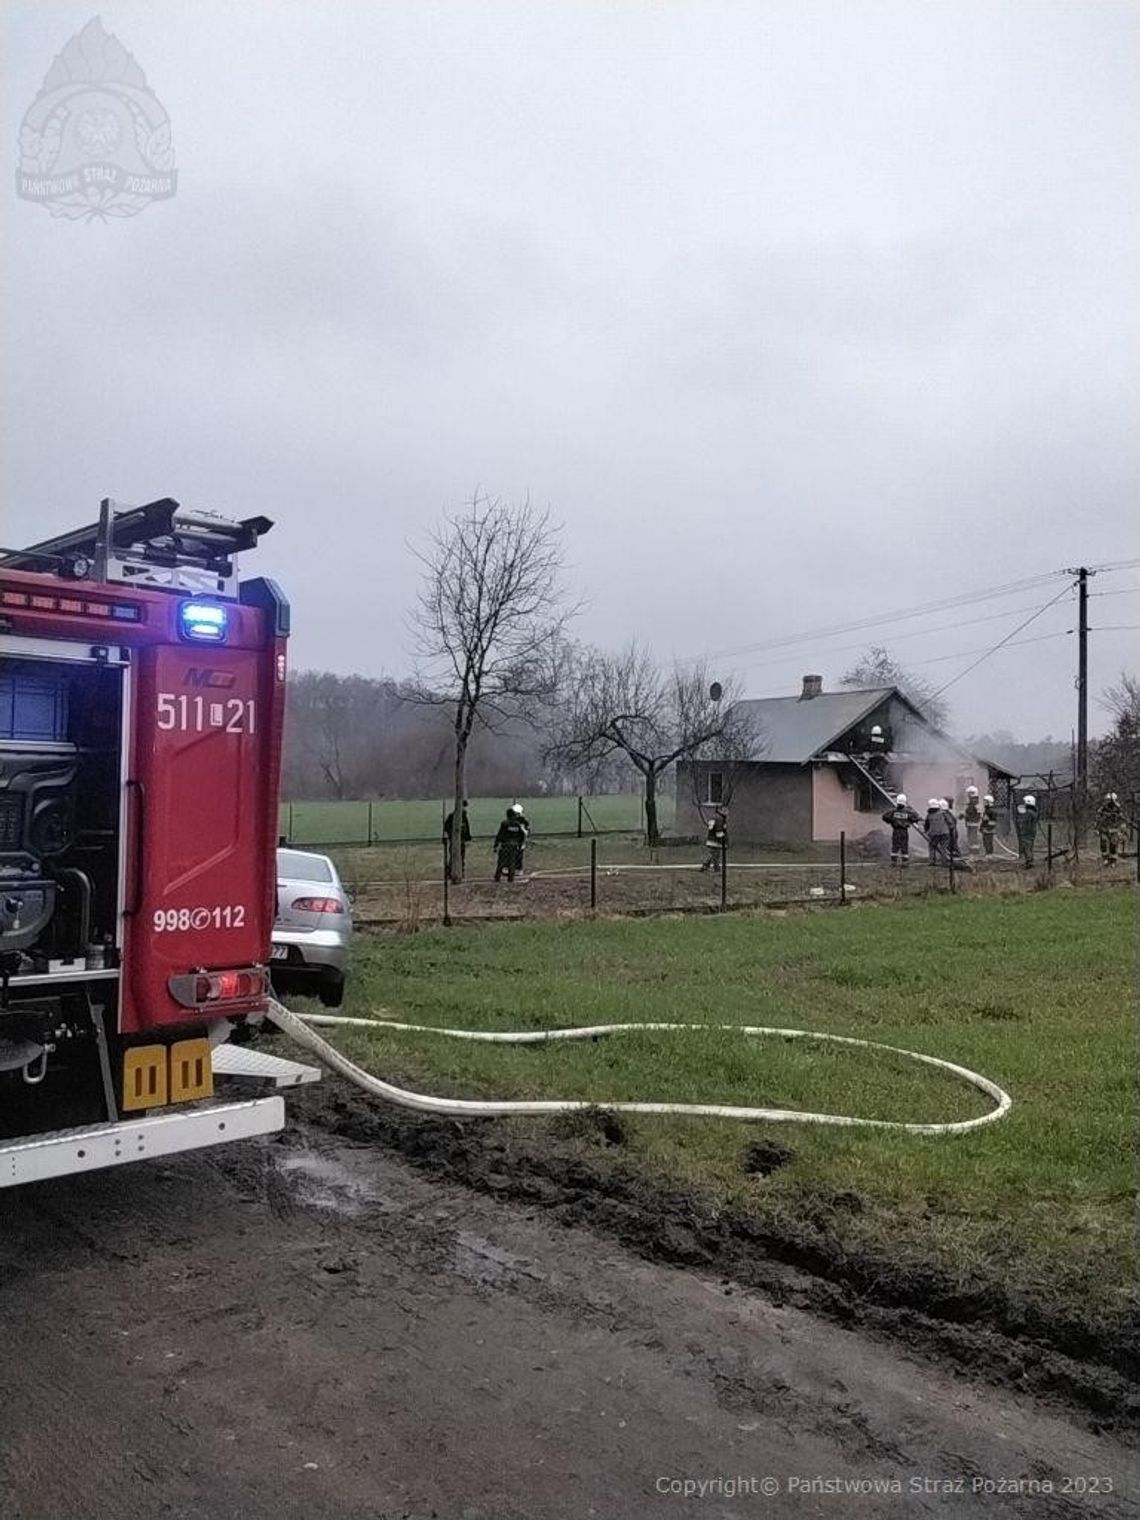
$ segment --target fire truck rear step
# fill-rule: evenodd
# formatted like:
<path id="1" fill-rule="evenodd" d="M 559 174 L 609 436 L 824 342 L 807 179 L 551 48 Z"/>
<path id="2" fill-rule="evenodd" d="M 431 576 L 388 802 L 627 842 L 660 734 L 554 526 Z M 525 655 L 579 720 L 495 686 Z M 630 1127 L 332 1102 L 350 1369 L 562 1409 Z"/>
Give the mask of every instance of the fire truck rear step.
<path id="1" fill-rule="evenodd" d="M 303 1085 L 319 1081 L 321 1074 L 318 1068 L 258 1051 L 245 1046 L 226 1044 L 214 1047 L 212 1053 L 212 1068 L 215 1075 L 270 1079 L 277 1088 Z"/>
<path id="2" fill-rule="evenodd" d="M 109 1167 L 125 1163 L 171 1155 L 229 1141 L 276 1133 L 285 1126 L 284 1100 L 274 1095 L 261 1098 L 217 1103 L 182 1112 L 165 1112 L 132 1121 L 60 1130 L 0 1143 L 0 1188 Z"/>

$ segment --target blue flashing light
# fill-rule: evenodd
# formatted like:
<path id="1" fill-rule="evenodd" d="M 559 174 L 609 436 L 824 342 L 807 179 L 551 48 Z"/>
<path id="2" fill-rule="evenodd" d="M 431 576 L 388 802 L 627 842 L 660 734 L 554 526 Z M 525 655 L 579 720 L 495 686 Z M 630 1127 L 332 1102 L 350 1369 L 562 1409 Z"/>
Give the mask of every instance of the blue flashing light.
<path id="1" fill-rule="evenodd" d="M 228 618 L 226 608 L 213 603 L 192 601 L 183 603 L 178 611 L 181 636 L 188 641 L 218 644 L 225 642 Z"/>

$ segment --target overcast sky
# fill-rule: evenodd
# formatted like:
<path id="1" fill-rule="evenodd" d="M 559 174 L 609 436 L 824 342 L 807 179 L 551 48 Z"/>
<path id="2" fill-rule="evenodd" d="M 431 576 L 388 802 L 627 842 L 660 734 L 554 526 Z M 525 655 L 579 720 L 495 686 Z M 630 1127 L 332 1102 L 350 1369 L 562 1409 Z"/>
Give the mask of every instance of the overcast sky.
<path id="1" fill-rule="evenodd" d="M 664 658 L 715 652 L 714 674 L 737 673 L 753 697 L 794 690 L 809 669 L 832 682 L 859 648 L 861 634 L 780 651 L 729 652 L 1061 568 L 1139 556 L 1140 281 L 1140 7 L 1125 0 L 837 3 L 371 3 L 148 0 L 100 11 L 171 116 L 178 194 L 119 221 L 66 221 L 10 194 L 5 230 L 7 485 L 2 542 L 24 542 L 93 518 L 101 495 L 136 503 L 159 497 L 277 520 L 255 563 L 282 583 L 294 604 L 293 664 L 398 676 L 411 665 L 404 619 L 418 576 L 408 545 L 476 488 L 549 506 L 564 523 L 569 585 L 588 602 L 578 633 L 605 645 L 640 636 Z M 951 688 L 955 728 L 1068 736 L 1074 721 L 1075 639 L 1060 637 L 1005 649 Z M 872 636 L 941 685 L 1061 588 L 1063 583 L 876 631 Z M 5 130 L 13 166 L 21 121 L 55 56 L 95 11 L 67 0 L 7 0 Z M 1093 627 L 1140 623 L 1140 569 L 1094 581 Z M 1092 690 L 1136 664 L 1136 631 L 1093 633 Z M 1074 606 L 1065 597 L 1018 638 L 1071 629 Z"/>

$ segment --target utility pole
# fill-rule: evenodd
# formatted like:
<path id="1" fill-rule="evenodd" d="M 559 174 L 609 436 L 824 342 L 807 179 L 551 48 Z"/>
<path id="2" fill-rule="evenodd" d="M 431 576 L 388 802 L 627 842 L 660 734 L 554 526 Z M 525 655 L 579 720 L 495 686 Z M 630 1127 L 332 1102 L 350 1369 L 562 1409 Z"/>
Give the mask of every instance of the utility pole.
<path id="1" fill-rule="evenodd" d="M 1088 593 L 1087 583 L 1089 571 L 1082 565 L 1078 570 L 1078 710 L 1077 771 L 1078 790 L 1083 797 L 1087 792 L 1088 766 Z"/>
<path id="2" fill-rule="evenodd" d="M 1074 781 L 1076 794 L 1082 800 L 1087 796 L 1088 769 L 1088 580 L 1091 573 L 1087 567 L 1081 566 L 1067 572 L 1076 575 L 1078 591 L 1078 671 L 1076 683 L 1078 699 L 1076 749 Z"/>

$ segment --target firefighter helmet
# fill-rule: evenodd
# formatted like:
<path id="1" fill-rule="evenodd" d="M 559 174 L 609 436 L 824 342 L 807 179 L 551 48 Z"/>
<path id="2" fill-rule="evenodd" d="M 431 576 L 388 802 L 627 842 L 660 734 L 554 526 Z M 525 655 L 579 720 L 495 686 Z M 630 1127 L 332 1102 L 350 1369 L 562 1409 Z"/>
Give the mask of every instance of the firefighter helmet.
<path id="1" fill-rule="evenodd" d="M 1034 795 L 1029 794 L 1024 797 L 1023 801 L 1026 806 L 1036 807 L 1037 803 Z"/>
<path id="2" fill-rule="evenodd" d="M 521 804 L 515 803 L 510 806 L 509 810 L 512 814 L 519 815 L 523 815 L 523 808 Z"/>
<path id="3" fill-rule="evenodd" d="M 971 785 L 966 787 L 966 795 L 975 797 L 979 795 L 978 787 Z"/>
<path id="4" fill-rule="evenodd" d="M 995 800 L 993 794 L 986 794 L 983 799 L 984 803 L 988 804 L 993 805 Z"/>
<path id="5" fill-rule="evenodd" d="M 896 797 L 896 806 L 907 806 L 907 797 L 905 793 L 899 793 Z"/>
<path id="6" fill-rule="evenodd" d="M 941 801 L 936 798 L 930 798 L 928 801 L 928 809 L 935 810 L 940 809 L 942 805 Z"/>

